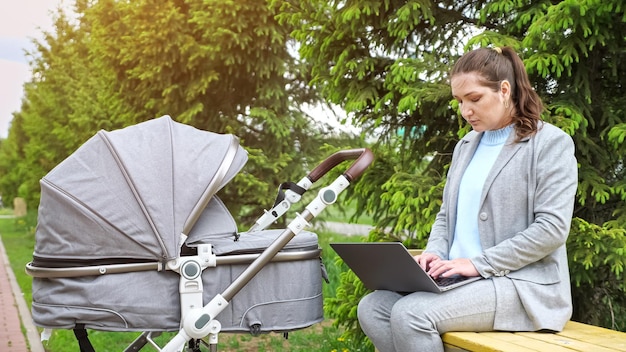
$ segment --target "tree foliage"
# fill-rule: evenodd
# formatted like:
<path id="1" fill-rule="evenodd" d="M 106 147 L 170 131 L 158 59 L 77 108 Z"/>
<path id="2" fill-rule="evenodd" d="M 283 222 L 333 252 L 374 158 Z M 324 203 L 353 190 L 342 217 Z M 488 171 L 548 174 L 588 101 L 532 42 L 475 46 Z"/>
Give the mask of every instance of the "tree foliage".
<path id="1" fill-rule="evenodd" d="M 303 177 L 304 165 L 321 160 L 319 149 L 328 127 L 312 119 L 301 107 L 304 103 L 315 104 L 319 99 L 306 84 L 306 70 L 293 54 L 293 40 L 289 35 L 291 28 L 280 24 L 273 18 L 278 8 L 263 0 L 216 1 L 212 0 L 133 1 L 115 0 L 88 1 L 76 0 L 73 12 L 58 11 L 54 28 L 37 46 L 32 55 L 33 79 L 27 83 L 21 111 L 15 114 L 9 136 L 1 148 L 0 188 L 6 197 L 19 196 L 26 198 L 31 208 L 36 208 L 39 196 L 39 179 L 100 129 L 112 130 L 167 114 L 176 120 L 209 131 L 235 134 L 249 153 L 249 161 L 244 172 L 238 175 L 232 187 L 225 188 L 223 197 L 234 214 L 240 214 L 243 220 L 259 215 L 259 209 L 270 206 L 278 183 Z"/>
<path id="2" fill-rule="evenodd" d="M 625 170 L 624 166 L 626 121 L 623 89 L 626 78 L 624 72 L 626 21 L 623 1 L 576 0 L 550 1 L 483 0 L 479 1 L 375 0 L 293 1 L 283 3 L 281 18 L 295 27 L 294 34 L 301 44 L 300 55 L 312 65 L 312 84 L 329 100 L 342 106 L 356 122 L 375 133 L 379 141 L 376 152 L 387 160 L 378 159 L 374 181 L 353 194 L 374 216 L 379 228 L 369 239 L 376 240 L 390 235 L 384 228 L 391 227 L 396 235 L 402 229 L 408 231 L 398 238 L 415 247 L 423 246 L 434 218 L 453 146 L 469 130 L 460 119 L 448 85 L 448 72 L 456 58 L 467 49 L 483 46 L 512 46 L 521 54 L 535 87 L 546 105 L 544 119 L 560 127 L 574 138 L 579 166 L 579 187 L 576 200 L 574 226 L 568 242 L 574 250 L 570 255 L 576 314 L 573 318 L 622 329 L 626 328 L 623 297 L 625 289 L 622 265 L 625 247 L 623 229 L 626 224 Z M 354 311 L 344 307 L 354 307 L 364 292 L 355 285 L 353 273 L 342 275 L 342 294 L 332 305 L 340 323 L 352 329 L 347 333 L 357 335 Z M 591 318 L 582 312 L 590 303 L 599 314 Z M 613 320 L 596 317 L 610 317 L 612 313 L 619 313 Z M 613 240 L 600 246 L 609 236 Z M 600 279 L 595 272 L 604 272 Z"/>

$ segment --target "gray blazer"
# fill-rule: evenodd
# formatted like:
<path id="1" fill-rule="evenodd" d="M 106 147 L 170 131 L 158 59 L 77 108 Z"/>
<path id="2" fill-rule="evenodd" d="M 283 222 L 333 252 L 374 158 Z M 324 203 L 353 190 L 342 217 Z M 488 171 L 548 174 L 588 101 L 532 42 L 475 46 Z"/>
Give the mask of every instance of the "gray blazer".
<path id="1" fill-rule="evenodd" d="M 470 259 L 483 278 L 493 279 L 497 295 L 505 292 L 512 282 L 522 303 L 523 311 L 517 310 L 497 299 L 494 330 L 520 331 L 545 329 L 560 331 L 571 317 L 572 307 L 568 263 L 565 245 L 570 228 L 575 196 L 578 182 L 574 145 L 571 137 L 558 128 L 547 123 L 540 124 L 540 129 L 536 134 L 516 144 L 514 131 L 504 146 L 486 180 L 483 188 L 478 216 L 478 225 L 483 252 L 480 256 Z M 461 178 L 479 143 L 483 134 L 472 131 L 459 141 L 455 148 L 444 191 L 442 207 L 433 225 L 426 250 L 446 259 L 453 239 L 456 217 L 456 203 Z"/>

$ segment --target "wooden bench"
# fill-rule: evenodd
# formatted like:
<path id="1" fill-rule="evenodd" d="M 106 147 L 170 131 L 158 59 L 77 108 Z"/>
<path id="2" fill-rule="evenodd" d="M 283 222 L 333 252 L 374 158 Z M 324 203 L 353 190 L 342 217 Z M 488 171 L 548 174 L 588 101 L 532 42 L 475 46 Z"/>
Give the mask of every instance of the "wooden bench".
<path id="1" fill-rule="evenodd" d="M 443 335 L 446 352 L 476 351 L 485 352 L 494 352 L 498 351 L 511 352 L 545 351 L 550 352 L 571 352 L 575 351 L 590 352 L 626 351 L 626 333 L 570 321 L 562 332 L 556 333 L 524 332 L 483 332 L 479 333 L 473 332 L 450 332 Z"/>

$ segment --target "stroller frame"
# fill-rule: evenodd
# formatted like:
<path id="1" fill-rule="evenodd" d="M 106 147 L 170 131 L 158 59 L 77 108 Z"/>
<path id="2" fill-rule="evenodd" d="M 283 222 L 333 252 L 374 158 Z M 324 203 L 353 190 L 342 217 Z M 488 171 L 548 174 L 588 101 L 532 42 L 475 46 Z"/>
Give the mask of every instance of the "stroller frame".
<path id="1" fill-rule="evenodd" d="M 296 215 L 295 219 L 290 222 L 287 227 L 275 241 L 255 259 L 252 263 L 222 294 L 218 294 L 206 305 L 199 309 L 191 308 L 182 317 L 182 328 L 174 338 L 159 351 L 168 352 L 181 351 L 190 339 L 199 339 L 209 335 L 209 345 L 216 346 L 220 329 L 219 321 L 215 319 L 223 309 L 227 306 L 234 296 L 238 292 L 269 262 L 278 255 L 280 250 L 295 236 L 310 225 L 309 221 L 320 214 L 327 206 L 335 203 L 339 194 L 347 188 L 349 184 L 361 175 L 373 160 L 373 155 L 369 149 L 364 148 L 335 153 L 309 174 L 308 178 L 314 182 L 339 163 L 352 158 L 357 159 L 344 174 L 339 176 L 331 185 L 321 189 L 315 199 L 308 204 L 303 212 Z M 256 227 L 255 231 L 263 229 L 262 225 Z M 181 287 L 183 284 L 183 278 L 181 278 Z"/>
<path id="2" fill-rule="evenodd" d="M 315 198 L 296 216 L 270 245 L 259 254 L 247 254 L 218 256 L 212 252 L 212 245 L 208 243 L 198 244 L 196 256 L 180 256 L 164 263 L 160 262 L 117 264 L 64 268 L 36 266 L 31 262 L 26 265 L 26 272 L 33 277 L 44 278 L 58 278 L 105 275 L 142 271 L 158 271 L 169 270 L 180 274 L 179 288 L 181 311 L 181 325 L 177 334 L 161 349 L 152 338 L 155 332 L 143 332 L 125 351 L 137 351 L 148 343 L 159 351 L 168 352 L 182 352 L 189 340 L 199 340 L 208 336 L 210 351 L 216 351 L 221 324 L 217 318 L 239 291 L 270 262 L 276 262 L 319 258 L 320 249 L 294 253 L 281 251 L 289 241 L 310 225 L 310 221 L 317 216 L 328 206 L 336 202 L 339 194 L 343 191 L 367 169 L 373 160 L 373 153 L 366 148 L 339 151 L 327 158 L 305 177 L 282 194 L 280 190 L 274 206 L 257 220 L 249 232 L 254 233 L 265 229 L 286 213 L 293 203 L 300 201 L 302 194 L 329 171 L 346 160 L 355 160 L 349 168 L 333 182 L 320 190 Z M 206 268 L 233 263 L 251 263 L 222 293 L 216 294 L 207 304 L 203 304 L 203 290 L 202 273 Z M 180 246 L 184 244 L 187 236 L 211 199 L 219 189 L 220 185 L 228 170 L 238 148 L 238 140 L 234 137 L 216 175 L 204 192 L 185 223 L 180 238 Z"/>

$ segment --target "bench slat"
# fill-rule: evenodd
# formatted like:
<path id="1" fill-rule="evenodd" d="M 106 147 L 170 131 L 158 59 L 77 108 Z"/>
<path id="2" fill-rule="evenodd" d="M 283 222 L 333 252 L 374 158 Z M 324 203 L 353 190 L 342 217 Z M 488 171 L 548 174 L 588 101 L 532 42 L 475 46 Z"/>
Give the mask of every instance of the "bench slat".
<path id="1" fill-rule="evenodd" d="M 562 332 L 557 333 L 521 332 L 484 332 L 480 333 L 472 332 L 450 332 L 443 335 L 443 340 L 446 345 L 446 352 L 470 351 L 493 352 L 499 351 L 524 352 L 536 351 L 569 352 L 579 351 L 584 352 L 592 351 L 597 352 L 614 352 L 619 351 L 626 352 L 626 333 L 570 321 Z"/>
<path id="2" fill-rule="evenodd" d="M 571 351 L 590 352 L 588 351 L 601 352 L 614 352 L 617 350 L 613 349 L 604 347 L 591 343 L 587 341 L 582 341 L 566 337 L 558 334 L 546 333 L 517 333 L 518 335 L 547 342 L 554 346 L 558 346 L 565 347 Z"/>
<path id="3" fill-rule="evenodd" d="M 557 346 L 551 343 L 531 338 L 515 333 L 493 332 L 489 332 L 487 333 L 480 333 L 490 337 L 497 340 L 504 341 L 515 344 L 522 347 L 526 348 L 525 351 L 539 351 L 562 352 L 572 352 L 572 350 L 568 348 Z"/>
<path id="4" fill-rule="evenodd" d="M 519 352 L 538 351 L 536 350 L 530 350 L 524 347 L 505 341 L 494 339 L 482 333 L 468 332 L 451 332 L 443 335 L 443 340 L 446 345 L 456 347 L 461 349 L 461 351 L 465 350 L 470 351 L 493 352 Z"/>
<path id="5" fill-rule="evenodd" d="M 590 325 L 587 325 L 582 323 L 570 321 L 568 322 L 564 331 L 560 332 L 559 335 L 591 343 L 618 351 L 626 351 L 626 333 L 612 330 Z"/>

